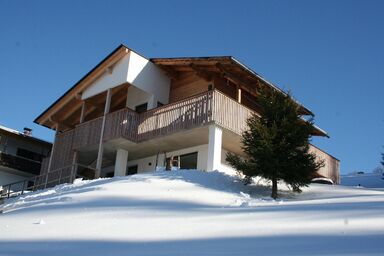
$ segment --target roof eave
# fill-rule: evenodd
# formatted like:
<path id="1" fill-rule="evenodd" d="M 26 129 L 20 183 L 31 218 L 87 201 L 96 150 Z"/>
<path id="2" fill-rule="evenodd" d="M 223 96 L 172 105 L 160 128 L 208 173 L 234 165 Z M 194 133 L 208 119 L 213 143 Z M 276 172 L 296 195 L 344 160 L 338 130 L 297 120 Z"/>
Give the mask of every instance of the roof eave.
<path id="1" fill-rule="evenodd" d="M 58 103 L 63 99 L 70 93 L 83 81 L 106 61 L 117 52 L 121 49 L 124 48 L 128 50 L 132 50 L 123 44 L 121 44 L 116 48 L 108 55 L 93 68 L 77 82 L 61 96 L 46 109 L 37 117 L 35 118 L 33 122 L 37 124 L 42 125 L 51 129 L 51 128 L 46 125 L 42 124 L 40 119 L 51 109 Z"/>
<path id="2" fill-rule="evenodd" d="M 245 70 L 251 74 L 255 76 L 273 88 L 278 91 L 286 95 L 287 95 L 287 93 L 272 83 L 268 81 L 260 75 L 248 67 L 244 64 L 237 60 L 236 58 L 232 57 L 230 59 L 240 66 Z M 293 99 L 306 113 L 308 115 L 314 116 L 314 113 L 302 104 L 295 99 Z"/>

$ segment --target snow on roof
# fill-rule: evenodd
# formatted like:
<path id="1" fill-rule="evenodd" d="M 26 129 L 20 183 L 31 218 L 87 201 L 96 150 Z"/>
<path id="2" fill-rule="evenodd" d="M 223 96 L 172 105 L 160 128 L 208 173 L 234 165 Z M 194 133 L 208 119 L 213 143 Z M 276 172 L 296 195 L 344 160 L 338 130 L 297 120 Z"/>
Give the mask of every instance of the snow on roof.
<path id="1" fill-rule="evenodd" d="M 22 132 L 20 132 L 16 130 L 0 125 L 0 130 L 6 131 L 7 132 L 12 133 L 16 135 L 21 136 L 25 138 L 26 138 L 38 141 L 45 143 L 52 144 L 51 142 L 38 138 L 32 136 L 26 135 Z"/>

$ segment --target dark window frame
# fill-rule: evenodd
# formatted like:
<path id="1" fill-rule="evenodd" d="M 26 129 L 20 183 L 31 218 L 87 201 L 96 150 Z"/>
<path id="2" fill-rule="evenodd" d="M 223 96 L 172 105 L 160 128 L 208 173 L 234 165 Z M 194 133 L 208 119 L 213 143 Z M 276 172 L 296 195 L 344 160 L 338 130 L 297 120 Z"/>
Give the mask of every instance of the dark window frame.
<path id="1" fill-rule="evenodd" d="M 142 113 L 148 110 L 148 103 L 146 102 L 147 103 L 140 104 L 135 106 L 135 111 L 138 113 Z"/>

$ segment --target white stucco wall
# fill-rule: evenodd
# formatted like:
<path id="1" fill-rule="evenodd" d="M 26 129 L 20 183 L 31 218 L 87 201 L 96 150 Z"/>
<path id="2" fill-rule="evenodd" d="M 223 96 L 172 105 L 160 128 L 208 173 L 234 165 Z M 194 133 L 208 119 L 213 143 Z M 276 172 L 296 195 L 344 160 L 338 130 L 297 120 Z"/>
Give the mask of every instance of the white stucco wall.
<path id="1" fill-rule="evenodd" d="M 140 91 L 146 92 L 145 96 L 146 100 L 142 103 L 148 102 L 148 109 L 156 108 L 158 101 L 166 105 L 169 101 L 170 80 L 161 69 L 147 59 L 132 51 L 131 51 L 121 59 L 113 66 L 112 73 L 107 71 L 93 82 L 82 94 L 82 99 L 86 99 L 112 88 L 125 83 L 128 83 L 132 85 L 128 94 L 129 99 L 127 101 L 127 105 L 132 106 L 136 106 L 137 101 L 135 92 Z M 132 98 L 135 102 L 131 103 Z M 130 92 L 134 94 L 130 96 Z"/>
<path id="2" fill-rule="evenodd" d="M 131 55 L 127 54 L 114 65 L 111 74 L 107 71 L 102 75 L 95 80 L 87 89 L 83 91 L 82 95 L 82 99 L 86 99 L 93 96 L 112 88 L 127 82 L 127 78 L 129 61 L 130 56 Z"/>
<path id="3" fill-rule="evenodd" d="M 198 152 L 198 154 L 197 169 L 201 170 L 205 170 L 206 168 L 206 159 L 207 145 L 201 145 L 199 146 L 191 147 L 179 150 L 168 152 L 166 152 L 166 157 L 168 157 L 186 154 L 196 152 Z M 139 173 L 146 172 L 150 172 L 154 170 L 156 166 L 156 155 L 140 159 L 128 161 L 127 167 L 131 166 L 138 165 L 138 171 Z M 164 167 L 164 154 L 163 152 L 159 154 L 158 162 L 158 166 Z"/>
<path id="4" fill-rule="evenodd" d="M 150 100 L 152 95 L 148 93 L 133 86 L 130 86 L 128 89 L 127 100 L 126 106 L 134 111 L 136 106 L 146 103 L 149 103 Z"/>
<path id="5" fill-rule="evenodd" d="M 186 154 L 196 152 L 198 153 L 197 165 L 197 169 L 205 171 L 207 168 L 207 161 L 208 143 L 203 145 L 195 146 L 170 152 L 166 152 L 166 157 L 168 157 Z M 138 173 L 151 172 L 155 170 L 156 164 L 156 155 L 154 155 L 149 157 L 133 160 L 128 161 L 127 167 L 138 165 Z M 221 164 L 219 170 L 220 171 L 230 175 L 232 175 L 236 173 L 234 169 L 228 165 L 228 164 L 225 160 L 225 156 L 228 151 L 222 149 Z M 158 160 L 158 167 L 164 167 L 164 153 L 160 153 Z M 103 175 L 107 174 L 106 173 L 115 170 L 112 166 L 107 169 L 103 170 Z"/>
<path id="6" fill-rule="evenodd" d="M 8 184 L 15 182 L 22 181 L 33 175 L 19 175 L 15 173 L 11 173 L 8 171 L 4 170 L 4 168 L 0 167 L 0 186 Z"/>
<path id="7" fill-rule="evenodd" d="M 157 100 L 166 105 L 169 101 L 170 80 L 161 69 L 147 59 L 131 51 L 130 54 L 128 73 L 127 81 L 131 84 L 155 96 L 154 101 L 154 106 L 149 106 L 149 108 L 154 108 L 157 104 Z"/>
<path id="8" fill-rule="evenodd" d="M 219 171 L 223 172 L 230 175 L 236 174 L 236 170 L 230 166 L 228 162 L 224 159 L 226 159 L 226 155 L 229 151 L 222 149 L 221 154 L 221 165 Z"/>

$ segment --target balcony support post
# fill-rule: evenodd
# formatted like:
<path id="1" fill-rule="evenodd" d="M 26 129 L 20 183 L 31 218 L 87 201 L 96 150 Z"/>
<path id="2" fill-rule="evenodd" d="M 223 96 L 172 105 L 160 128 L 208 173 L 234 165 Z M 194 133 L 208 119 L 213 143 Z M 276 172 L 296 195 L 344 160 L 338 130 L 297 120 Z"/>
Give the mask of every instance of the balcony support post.
<path id="1" fill-rule="evenodd" d="M 119 176 L 124 176 L 126 175 L 126 171 L 128 158 L 128 151 L 127 151 L 123 149 L 118 149 L 116 153 L 115 167 L 114 172 L 114 177 Z"/>
<path id="2" fill-rule="evenodd" d="M 222 142 L 222 129 L 218 126 L 213 124 L 209 126 L 208 150 L 207 159 L 207 171 L 212 171 L 220 169 L 221 165 Z"/>
<path id="3" fill-rule="evenodd" d="M 242 104 L 241 103 L 242 91 L 240 87 L 238 85 L 237 87 L 237 99 L 238 103 Z"/>
<path id="4" fill-rule="evenodd" d="M 103 156 L 103 137 L 105 126 L 106 119 L 106 115 L 109 113 L 111 101 L 111 89 L 110 87 L 107 91 L 106 100 L 102 122 L 99 145 L 96 166 L 95 178 L 99 178 L 101 173 L 102 162 Z"/>
<path id="5" fill-rule="evenodd" d="M 56 143 L 56 138 L 58 134 L 59 128 L 58 122 L 57 124 L 56 122 L 55 127 L 56 130 L 54 140 L 50 154 L 50 156 L 48 164 L 47 171 L 45 179 L 44 188 L 46 188 L 48 181 L 49 172 L 51 171 L 52 165 L 52 161 L 55 149 Z"/>
<path id="6" fill-rule="evenodd" d="M 84 122 L 86 107 L 85 101 L 83 101 L 82 104 L 80 117 L 79 122 L 80 124 Z"/>

